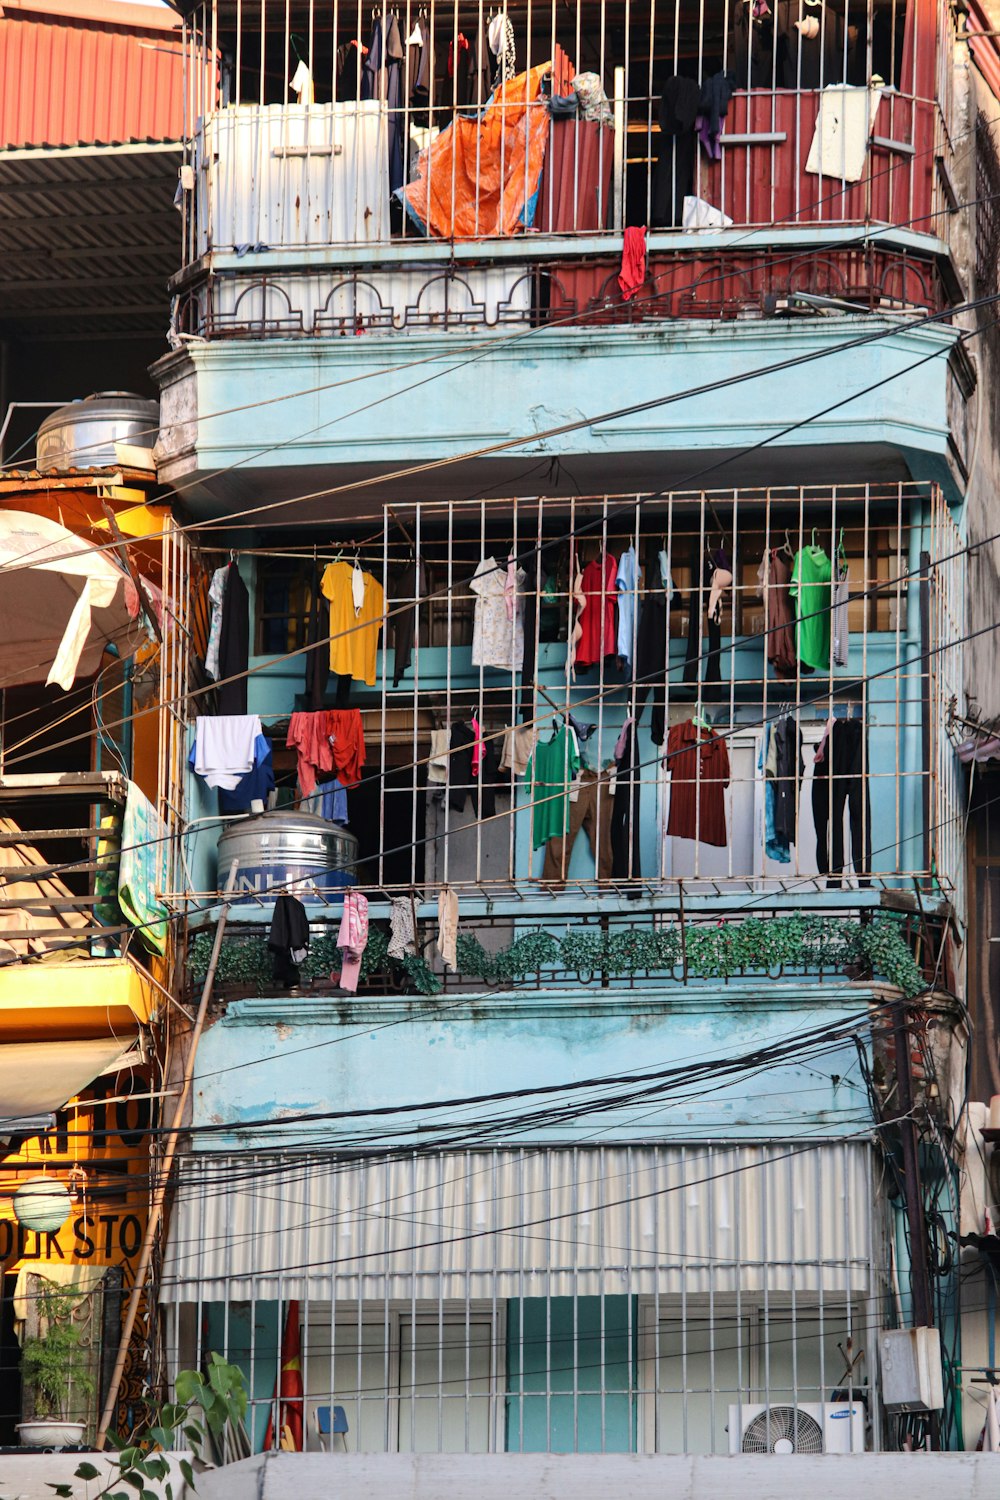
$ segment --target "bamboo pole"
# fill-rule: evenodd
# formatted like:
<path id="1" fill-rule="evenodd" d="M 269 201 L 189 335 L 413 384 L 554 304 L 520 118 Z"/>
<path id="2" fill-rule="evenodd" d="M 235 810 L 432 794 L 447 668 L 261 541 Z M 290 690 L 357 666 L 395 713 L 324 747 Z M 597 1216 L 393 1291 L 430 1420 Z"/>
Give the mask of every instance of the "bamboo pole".
<path id="1" fill-rule="evenodd" d="M 182 1086 L 176 1105 L 154 1194 L 145 1235 L 123 1326 L 121 1338 L 94 1446 L 99 1451 L 104 1448 L 108 1430 L 112 1422 L 130 1342 L 164 1205 L 185 1111 L 192 1087 L 196 1055 L 211 996 L 239 861 L 233 859 L 225 891 L 226 898 L 219 916 L 209 965 L 191 1037 Z"/>

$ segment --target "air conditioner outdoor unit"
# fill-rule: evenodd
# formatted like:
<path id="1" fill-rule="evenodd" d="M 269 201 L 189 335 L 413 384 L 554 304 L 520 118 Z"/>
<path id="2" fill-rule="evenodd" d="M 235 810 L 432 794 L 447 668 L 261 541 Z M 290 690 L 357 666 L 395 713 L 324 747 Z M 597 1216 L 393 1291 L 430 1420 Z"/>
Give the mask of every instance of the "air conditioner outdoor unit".
<path id="1" fill-rule="evenodd" d="M 865 1451 L 865 1407 L 861 1401 L 838 1401 L 821 1403 L 730 1405 L 729 1410 L 729 1445 L 731 1454 L 861 1453 Z"/>

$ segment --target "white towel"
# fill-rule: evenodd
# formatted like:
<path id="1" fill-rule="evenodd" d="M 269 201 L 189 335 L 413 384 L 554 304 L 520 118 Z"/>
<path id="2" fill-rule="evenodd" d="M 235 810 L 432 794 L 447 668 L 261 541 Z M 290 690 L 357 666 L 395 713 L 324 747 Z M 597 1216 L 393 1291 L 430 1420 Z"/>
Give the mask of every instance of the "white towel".
<path id="1" fill-rule="evenodd" d="M 199 716 L 196 725 L 195 754 L 195 772 L 206 781 L 207 785 L 232 790 L 254 766 L 256 738 L 262 733 L 260 715 Z"/>
<path id="2" fill-rule="evenodd" d="M 448 780 L 450 738 L 451 732 L 450 728 L 432 730 L 430 738 L 430 754 L 427 767 L 427 782 L 434 784 L 446 784 Z"/>
<path id="3" fill-rule="evenodd" d="M 862 177 L 868 152 L 869 139 L 872 134 L 883 90 L 878 87 L 837 85 L 827 86 L 821 93 L 817 121 L 805 168 L 811 174 L 820 174 L 847 182 L 856 182 Z"/>

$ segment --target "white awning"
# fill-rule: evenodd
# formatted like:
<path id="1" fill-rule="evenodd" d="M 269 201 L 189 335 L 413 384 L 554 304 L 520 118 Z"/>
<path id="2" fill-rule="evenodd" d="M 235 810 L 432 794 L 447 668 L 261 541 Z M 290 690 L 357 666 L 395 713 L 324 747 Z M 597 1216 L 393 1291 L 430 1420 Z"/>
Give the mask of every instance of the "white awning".
<path id="1" fill-rule="evenodd" d="M 137 1041 L 135 1036 L 33 1043 L 9 1043 L 0 1048 L 0 1139 L 8 1138 L 18 1130 L 18 1120 L 24 1117 L 48 1115 L 59 1109 L 103 1073 L 117 1069 Z"/>
<path id="2" fill-rule="evenodd" d="M 812 1143 L 784 1142 L 489 1150 L 348 1160 L 290 1155 L 204 1156 L 181 1164 L 160 1290 L 163 1302 L 300 1298 L 330 1301 L 360 1298 L 507 1297 L 625 1292 L 702 1294 L 743 1291 L 848 1292 L 867 1289 L 871 1274 L 871 1189 L 868 1145 L 857 1141 Z"/>

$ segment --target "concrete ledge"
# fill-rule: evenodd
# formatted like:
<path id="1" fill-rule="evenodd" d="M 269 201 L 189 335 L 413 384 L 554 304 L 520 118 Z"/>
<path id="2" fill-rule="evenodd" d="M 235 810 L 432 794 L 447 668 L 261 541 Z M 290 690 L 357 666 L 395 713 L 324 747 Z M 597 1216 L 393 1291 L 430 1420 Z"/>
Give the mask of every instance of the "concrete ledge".
<path id="1" fill-rule="evenodd" d="M 201 1476 L 198 1483 L 198 1500 L 705 1500 L 804 1500 L 856 1500 L 869 1495 L 924 1500 L 995 1500 L 1000 1490 L 1000 1456 L 989 1453 L 774 1457 L 701 1457 L 620 1455 L 438 1455 L 276 1454 L 254 1457 Z"/>

